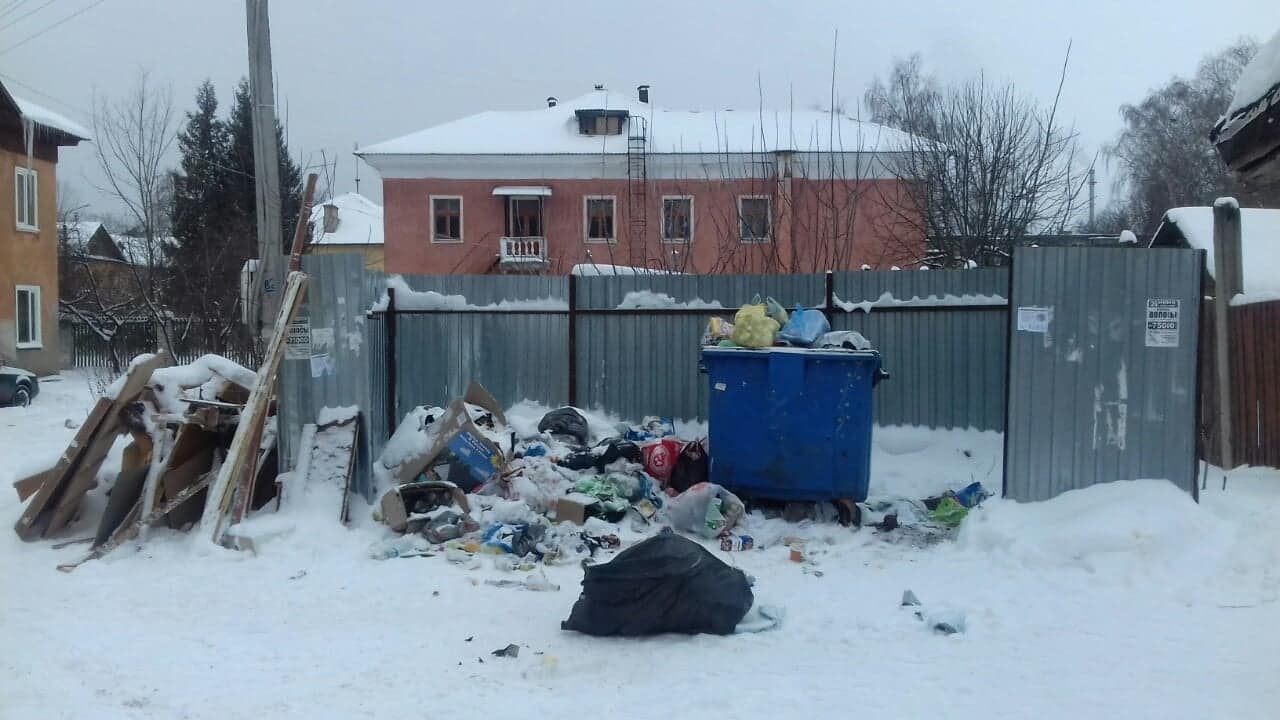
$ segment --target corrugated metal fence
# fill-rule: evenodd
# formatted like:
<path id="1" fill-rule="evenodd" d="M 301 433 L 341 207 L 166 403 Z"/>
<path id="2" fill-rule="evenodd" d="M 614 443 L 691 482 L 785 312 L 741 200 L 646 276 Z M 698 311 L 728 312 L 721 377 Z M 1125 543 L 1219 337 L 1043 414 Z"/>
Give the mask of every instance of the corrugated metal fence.
<path id="1" fill-rule="evenodd" d="M 706 417 L 706 378 L 699 373 L 699 340 L 710 315 L 728 317 L 757 294 L 787 305 L 825 308 L 830 297 L 833 329 L 857 329 L 875 344 L 893 378 L 876 388 L 876 423 L 1003 430 L 1008 271 L 1004 269 L 876 272 L 767 276 L 639 276 L 593 277 L 403 276 L 409 290 L 465 296 L 465 308 L 398 294 L 394 311 L 365 313 L 384 292 L 386 277 L 364 269 L 359 256 L 323 255 L 304 259 L 311 278 L 306 312 L 312 332 L 332 328 L 337 341 L 325 374 L 312 378 L 312 362 L 285 361 L 282 414 L 287 464 L 296 452 L 289 441 L 324 406 L 359 404 L 365 421 L 357 487 L 368 493 L 368 458 L 377 456 L 397 419 L 417 404 L 442 404 L 462 393 L 469 382 L 480 381 L 505 407 L 529 398 L 552 406 L 571 403 L 634 420 L 651 413 L 689 419 Z M 638 302 L 630 293 L 647 293 L 646 301 Z"/>

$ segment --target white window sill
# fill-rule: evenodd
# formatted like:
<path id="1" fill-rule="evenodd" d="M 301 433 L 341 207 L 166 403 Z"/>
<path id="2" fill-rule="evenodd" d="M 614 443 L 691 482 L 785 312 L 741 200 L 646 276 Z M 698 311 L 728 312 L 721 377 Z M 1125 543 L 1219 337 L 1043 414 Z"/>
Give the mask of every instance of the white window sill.
<path id="1" fill-rule="evenodd" d="M 613 245 L 617 243 L 617 238 L 588 238 L 584 241 L 589 244 L 604 245 Z"/>
<path id="2" fill-rule="evenodd" d="M 662 243 L 666 244 L 679 245 L 692 245 L 692 239 L 680 238 L 662 238 Z"/>
<path id="3" fill-rule="evenodd" d="M 17 231 L 22 232 L 37 234 L 40 232 L 39 228 L 36 226 L 25 225 L 21 224 L 17 224 L 16 227 Z"/>
<path id="4" fill-rule="evenodd" d="M 16 349 L 20 350 L 43 349 L 43 346 L 41 342 L 37 342 L 33 343 L 27 342 L 29 343 L 18 343 L 15 345 Z"/>
<path id="5" fill-rule="evenodd" d="M 432 238 L 430 242 L 433 244 L 452 245 L 456 245 L 463 244 L 464 240 L 460 238 L 458 239 L 442 239 Z"/>
<path id="6" fill-rule="evenodd" d="M 770 238 L 740 238 L 740 244 L 767 244 L 771 242 Z"/>

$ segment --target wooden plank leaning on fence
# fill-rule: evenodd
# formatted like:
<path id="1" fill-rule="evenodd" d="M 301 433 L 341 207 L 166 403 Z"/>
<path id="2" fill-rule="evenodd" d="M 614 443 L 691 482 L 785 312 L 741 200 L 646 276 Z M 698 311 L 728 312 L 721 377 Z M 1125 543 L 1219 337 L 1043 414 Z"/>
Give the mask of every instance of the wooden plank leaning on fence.
<path id="1" fill-rule="evenodd" d="M 150 358 L 131 367 L 116 398 L 101 397 L 53 469 L 46 472 L 44 480 L 15 525 L 15 531 L 24 541 L 55 534 L 73 520 L 83 498 L 96 482 L 97 472 L 120 432 L 119 413 L 128 405 L 136 400 L 149 381 L 154 370 L 169 363 L 167 354 L 162 351 Z"/>
<path id="2" fill-rule="evenodd" d="M 254 481 L 259 448 L 281 361 L 288 330 L 305 293 L 308 277 L 300 272 L 292 272 L 286 281 L 281 306 L 275 322 L 274 332 L 264 354 L 264 360 L 241 416 L 225 461 L 210 488 L 200 525 L 200 532 L 204 533 L 215 543 L 220 543 L 226 530 L 227 521 L 234 510 L 233 503 L 246 502 L 250 484 Z"/>

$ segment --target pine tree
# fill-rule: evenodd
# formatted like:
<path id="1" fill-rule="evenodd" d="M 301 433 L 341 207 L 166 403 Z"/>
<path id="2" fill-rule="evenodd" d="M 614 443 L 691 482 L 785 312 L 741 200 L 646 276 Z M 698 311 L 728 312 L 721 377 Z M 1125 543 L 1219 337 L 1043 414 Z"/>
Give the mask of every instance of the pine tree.
<path id="1" fill-rule="evenodd" d="M 231 192 L 239 218 L 246 222 L 256 246 L 256 194 L 254 174 L 251 104 L 247 79 L 242 78 L 238 85 L 227 126 L 230 140 L 226 162 L 227 167 L 235 170 Z M 283 245 L 282 252 L 289 252 L 300 207 L 300 196 L 302 188 L 301 168 L 290 158 L 282 127 L 277 118 L 276 137 L 279 150 L 279 167 Z"/>
<path id="2" fill-rule="evenodd" d="M 177 137 L 181 155 L 180 170 L 174 173 L 173 232 L 176 242 L 169 252 L 176 283 L 171 303 L 179 315 L 199 321 L 198 332 L 204 335 L 204 347 L 222 350 L 229 328 L 235 324 L 240 266 L 247 257 L 245 239 L 232 231 L 227 172 L 224 163 L 229 144 L 226 123 L 217 117 L 218 103 L 214 86 L 208 79 L 196 91 L 196 110 L 187 113 L 187 123 Z"/>

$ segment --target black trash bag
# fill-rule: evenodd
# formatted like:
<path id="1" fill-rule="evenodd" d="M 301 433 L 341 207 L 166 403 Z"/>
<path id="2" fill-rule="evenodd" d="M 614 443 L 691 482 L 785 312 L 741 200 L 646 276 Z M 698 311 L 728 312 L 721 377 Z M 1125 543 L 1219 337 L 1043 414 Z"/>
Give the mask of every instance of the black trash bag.
<path id="1" fill-rule="evenodd" d="M 545 414 L 538 424 L 538 431 L 571 438 L 579 445 L 586 445 L 589 438 L 587 421 L 577 410 L 571 407 L 563 407 L 551 411 Z"/>
<path id="2" fill-rule="evenodd" d="M 634 442 L 620 438 L 610 438 L 600 442 L 593 450 L 571 453 L 556 463 L 562 467 L 573 470 L 584 470 L 590 468 L 602 469 L 611 463 L 619 459 L 624 458 L 633 463 L 643 463 L 643 450 Z"/>
<path id="3" fill-rule="evenodd" d="M 705 447 L 701 441 L 687 443 L 678 456 L 667 484 L 668 488 L 674 489 L 678 493 L 682 493 L 695 485 L 707 481 L 709 474 L 709 458 Z"/>
<path id="4" fill-rule="evenodd" d="M 752 606 L 754 599 L 747 577 L 741 570 L 730 567 L 695 542 L 670 532 L 664 532 L 623 551 L 610 562 L 586 567 L 582 593 L 561 628 L 599 636 L 641 636 L 671 632 L 691 634 L 730 634 Z"/>

